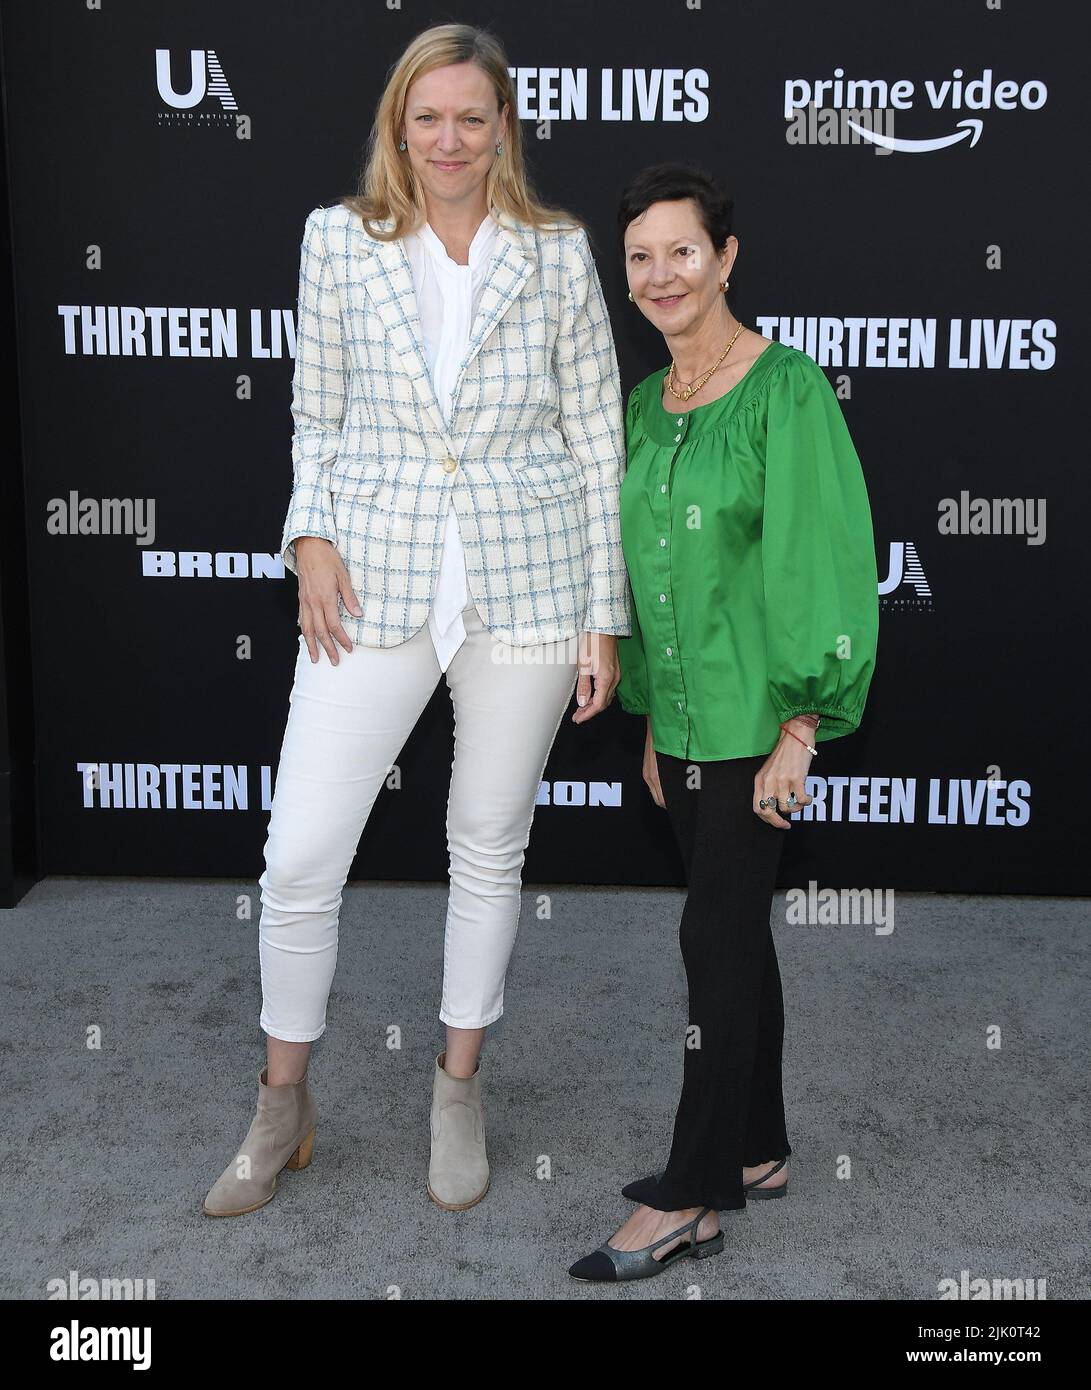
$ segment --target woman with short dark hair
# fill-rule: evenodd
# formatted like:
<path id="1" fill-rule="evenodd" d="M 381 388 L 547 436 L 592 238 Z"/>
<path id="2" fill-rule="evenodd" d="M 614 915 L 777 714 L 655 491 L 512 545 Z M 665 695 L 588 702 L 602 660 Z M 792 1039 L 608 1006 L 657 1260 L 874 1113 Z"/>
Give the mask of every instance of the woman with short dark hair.
<path id="1" fill-rule="evenodd" d="M 662 333 L 672 360 L 632 389 L 626 411 L 627 470 L 621 488 L 622 539 L 634 603 L 633 634 L 619 643 L 621 705 L 647 719 L 643 775 L 657 804 L 666 808 L 683 860 L 689 887 L 679 930 L 690 995 L 681 1092 L 666 1169 L 622 1189 L 639 1207 L 611 1240 L 570 1268 L 576 1278 L 605 1281 L 650 1277 L 680 1258 L 712 1256 L 724 1247 L 717 1212 L 786 1194 L 789 1153 L 781 1084 L 782 990 L 769 916 L 788 816 L 811 801 L 804 783 L 819 744 L 858 727 L 876 659 L 878 584 L 870 509 L 863 473 L 837 399 L 821 368 L 801 351 L 763 337 L 735 320 L 725 297 L 739 244 L 732 232 L 732 202 L 709 175 L 690 166 L 667 163 L 644 171 L 624 191 L 617 225 L 632 301 Z"/>

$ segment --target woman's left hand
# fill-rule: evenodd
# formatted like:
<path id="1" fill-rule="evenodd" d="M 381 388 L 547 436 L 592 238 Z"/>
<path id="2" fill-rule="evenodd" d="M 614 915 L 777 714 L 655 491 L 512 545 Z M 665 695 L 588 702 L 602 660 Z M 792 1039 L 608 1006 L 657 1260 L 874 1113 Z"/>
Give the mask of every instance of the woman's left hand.
<path id="1" fill-rule="evenodd" d="M 791 829 L 791 823 L 778 814 L 778 810 L 791 813 L 810 803 L 813 799 L 804 789 L 812 758 L 808 748 L 781 729 L 780 741 L 756 774 L 754 784 L 753 810 L 760 818 L 779 828 Z M 808 745 L 813 745 L 814 730 L 804 724 L 795 729 L 799 738 L 805 739 Z M 768 801 L 773 797 L 777 798 L 777 811 L 768 805 L 763 808 L 758 805 L 761 799 Z M 788 808 L 788 796 L 793 790 L 796 798 L 794 805 Z M 795 727 L 794 721 L 789 721 L 789 727 Z"/>
<path id="2" fill-rule="evenodd" d="M 621 676 L 617 655 L 617 640 L 616 635 L 585 631 L 580 638 L 578 664 L 579 673 L 576 685 L 576 696 L 579 707 L 572 716 L 572 722 L 582 723 L 602 712 L 612 700 Z"/>

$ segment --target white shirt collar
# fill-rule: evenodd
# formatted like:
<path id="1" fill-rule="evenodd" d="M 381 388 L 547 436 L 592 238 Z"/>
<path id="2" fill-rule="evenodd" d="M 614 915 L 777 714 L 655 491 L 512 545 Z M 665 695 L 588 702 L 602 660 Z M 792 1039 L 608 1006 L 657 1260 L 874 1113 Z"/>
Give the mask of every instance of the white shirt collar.
<path id="1" fill-rule="evenodd" d="M 470 243 L 468 257 L 468 266 L 461 266 L 449 256 L 443 243 L 426 220 L 418 231 L 423 244 L 428 250 L 434 263 L 445 271 L 457 270 L 476 269 L 488 253 L 498 225 L 490 214 L 486 214 Z"/>

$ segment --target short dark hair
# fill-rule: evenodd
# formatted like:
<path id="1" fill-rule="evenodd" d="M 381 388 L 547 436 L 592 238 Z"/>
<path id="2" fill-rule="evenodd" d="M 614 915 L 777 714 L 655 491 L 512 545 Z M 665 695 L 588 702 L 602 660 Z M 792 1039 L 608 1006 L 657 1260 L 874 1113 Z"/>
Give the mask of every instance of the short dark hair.
<path id="1" fill-rule="evenodd" d="M 630 181 L 623 191 L 618 211 L 617 228 L 617 246 L 624 262 L 624 235 L 631 222 L 643 214 L 655 202 L 691 199 L 696 203 L 700 221 L 717 254 L 721 253 L 732 230 L 734 205 L 723 186 L 707 171 L 692 163 L 664 162 L 643 169 Z"/>

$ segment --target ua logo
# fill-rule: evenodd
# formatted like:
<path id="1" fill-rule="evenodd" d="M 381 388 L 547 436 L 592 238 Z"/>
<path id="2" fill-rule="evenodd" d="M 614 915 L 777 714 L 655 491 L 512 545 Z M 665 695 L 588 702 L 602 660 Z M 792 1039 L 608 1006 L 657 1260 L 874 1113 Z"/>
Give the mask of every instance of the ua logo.
<path id="1" fill-rule="evenodd" d="M 173 84 L 170 49 L 156 49 L 156 75 L 159 95 L 166 104 L 179 109 L 188 109 L 199 105 L 208 95 L 218 100 L 224 110 L 237 111 L 238 107 L 215 51 L 194 49 L 189 52 L 190 65 L 189 90 L 184 92 L 175 91 Z"/>
<path id="2" fill-rule="evenodd" d="M 931 590 L 919 559 L 914 542 L 891 541 L 889 548 L 889 568 L 887 578 L 879 583 L 879 594 L 884 595 L 890 593 L 904 583 L 910 585 L 916 592 L 919 597 L 931 597 Z"/>

